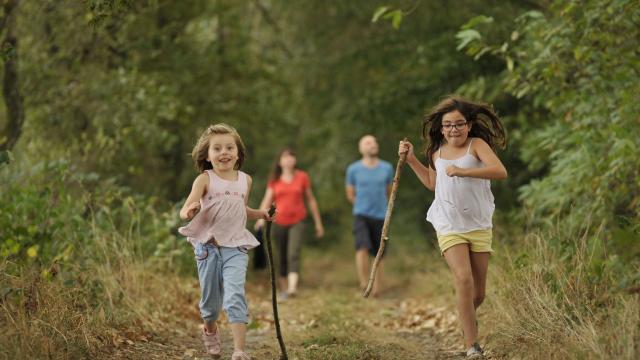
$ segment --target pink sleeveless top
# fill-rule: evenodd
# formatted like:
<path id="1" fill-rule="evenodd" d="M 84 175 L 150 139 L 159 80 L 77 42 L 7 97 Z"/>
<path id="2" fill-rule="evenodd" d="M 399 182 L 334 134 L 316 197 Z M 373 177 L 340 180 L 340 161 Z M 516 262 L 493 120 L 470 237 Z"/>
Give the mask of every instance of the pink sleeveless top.
<path id="1" fill-rule="evenodd" d="M 179 228 L 179 233 L 187 237 L 187 240 L 195 246 L 197 242 L 206 243 L 214 239 L 219 246 L 226 247 L 242 247 L 249 249 L 258 246 L 258 242 L 251 232 L 246 229 L 247 215 L 245 201 L 248 189 L 247 176 L 244 172 L 238 170 L 238 179 L 234 181 L 225 180 L 216 175 L 213 170 L 206 170 L 209 177 L 208 191 L 200 200 L 201 209 L 187 225 Z"/>

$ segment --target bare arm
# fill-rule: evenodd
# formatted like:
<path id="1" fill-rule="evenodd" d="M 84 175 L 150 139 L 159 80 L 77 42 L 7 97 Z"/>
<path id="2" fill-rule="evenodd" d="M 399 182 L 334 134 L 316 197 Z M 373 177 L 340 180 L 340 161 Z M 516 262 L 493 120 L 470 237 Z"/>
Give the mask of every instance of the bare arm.
<path id="1" fill-rule="evenodd" d="M 267 187 L 265 194 L 260 204 L 259 209 L 262 210 L 268 210 L 273 201 L 273 191 L 271 188 Z M 259 219 L 255 224 L 254 229 L 257 230 L 264 225 L 265 221 L 263 219 Z"/>
<path id="2" fill-rule="evenodd" d="M 483 179 L 496 180 L 507 179 L 507 173 L 506 169 L 489 145 L 483 140 L 478 138 L 472 145 L 472 148 L 485 166 L 477 168 L 470 168 L 464 169 L 453 166 L 448 167 L 446 170 L 448 175 L 451 176 L 470 177 Z"/>
<path id="3" fill-rule="evenodd" d="M 247 214 L 247 219 L 250 220 L 257 220 L 255 219 L 261 220 L 265 220 L 270 219 L 267 214 L 267 210 L 257 209 L 253 209 L 247 206 L 246 208 Z"/>
<path id="4" fill-rule="evenodd" d="M 306 189 L 305 193 L 310 211 L 311 211 L 315 226 L 316 232 L 316 236 L 319 238 L 324 235 L 324 230 L 319 210 L 317 202 L 315 197 L 310 186 Z"/>
<path id="5" fill-rule="evenodd" d="M 200 201 L 199 201 L 206 192 L 209 179 L 207 173 L 201 173 L 194 181 L 191 191 L 186 200 L 183 206 L 180 211 L 180 218 L 184 220 L 189 220 L 193 218 L 197 213 L 200 209 Z"/>
<path id="6" fill-rule="evenodd" d="M 252 178 L 247 175 L 247 194 L 245 198 L 245 203 L 247 215 L 247 220 L 253 220 L 258 219 L 263 221 L 266 220 L 271 220 L 268 214 L 268 210 L 260 208 L 261 209 L 253 209 L 248 206 L 248 201 L 249 197 L 252 187 Z"/>
<path id="7" fill-rule="evenodd" d="M 423 185 L 429 189 L 429 190 L 434 191 L 435 189 L 436 171 L 433 169 L 422 164 L 415 156 L 413 149 L 413 145 L 409 142 L 405 142 L 401 141 L 399 148 L 399 155 L 400 155 L 406 152 L 407 153 L 406 162 L 409 165 Z"/>
<path id="8" fill-rule="evenodd" d="M 435 185 L 436 171 L 431 168 L 424 165 L 414 156 L 412 160 L 407 160 L 407 162 L 416 175 L 426 188 L 432 191 L 436 190 L 435 189 Z"/>
<path id="9" fill-rule="evenodd" d="M 352 204 L 354 204 L 355 200 L 355 189 L 353 186 L 349 185 L 347 185 L 345 189 L 346 197 L 348 201 Z"/>
<path id="10" fill-rule="evenodd" d="M 269 209 L 269 208 L 273 201 L 273 191 L 271 188 L 267 187 L 265 194 L 260 204 L 260 209 Z"/>

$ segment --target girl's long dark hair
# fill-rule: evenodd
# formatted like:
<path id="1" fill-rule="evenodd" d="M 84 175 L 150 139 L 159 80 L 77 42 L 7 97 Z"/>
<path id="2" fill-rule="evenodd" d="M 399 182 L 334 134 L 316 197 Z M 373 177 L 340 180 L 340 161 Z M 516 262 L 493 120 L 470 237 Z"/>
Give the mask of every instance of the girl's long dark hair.
<path id="1" fill-rule="evenodd" d="M 430 111 L 423 119 L 422 134 L 423 141 L 427 144 L 425 154 L 429 166 L 434 169 L 433 155 L 446 141 L 442 132 L 442 119 L 445 114 L 456 110 L 460 112 L 464 117 L 471 129 L 468 135 L 470 137 L 477 137 L 483 139 L 494 151 L 498 148 L 503 149 L 506 147 L 506 134 L 499 118 L 490 104 L 473 102 L 456 95 L 450 95 L 445 98 Z"/>
<path id="2" fill-rule="evenodd" d="M 285 147 L 280 151 L 275 159 L 269 179 L 270 183 L 272 181 L 277 181 L 280 177 L 282 174 L 282 168 L 279 163 L 281 158 L 283 154 L 287 153 L 295 157 L 296 156 L 295 152 L 292 148 L 288 147 Z"/>

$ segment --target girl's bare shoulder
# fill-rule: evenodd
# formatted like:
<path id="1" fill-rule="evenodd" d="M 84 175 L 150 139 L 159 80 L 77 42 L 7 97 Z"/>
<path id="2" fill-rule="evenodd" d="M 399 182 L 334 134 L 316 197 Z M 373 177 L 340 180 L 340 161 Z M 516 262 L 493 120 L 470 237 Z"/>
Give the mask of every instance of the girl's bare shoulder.
<path id="1" fill-rule="evenodd" d="M 195 179 L 193 183 L 193 188 L 195 189 L 197 188 L 202 189 L 206 192 L 208 188 L 209 180 L 209 176 L 207 172 L 202 172 L 202 173 L 198 175 Z"/>
<path id="2" fill-rule="evenodd" d="M 472 140 L 472 145 L 471 143 L 472 148 L 483 147 L 489 147 L 488 143 L 483 139 L 479 137 L 473 137 Z"/>
<path id="3" fill-rule="evenodd" d="M 487 142 L 483 139 L 479 137 L 473 137 L 471 140 L 470 148 L 470 152 L 477 157 L 477 152 L 480 150 L 484 150 L 490 147 Z"/>

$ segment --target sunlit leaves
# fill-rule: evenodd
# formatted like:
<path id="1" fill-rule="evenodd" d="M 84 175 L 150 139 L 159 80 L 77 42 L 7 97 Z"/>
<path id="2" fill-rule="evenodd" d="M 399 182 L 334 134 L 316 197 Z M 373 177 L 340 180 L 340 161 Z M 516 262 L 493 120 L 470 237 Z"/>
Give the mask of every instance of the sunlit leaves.
<path id="1" fill-rule="evenodd" d="M 378 8 L 377 8 L 373 16 L 371 21 L 374 23 L 378 21 L 382 15 L 384 15 L 389 9 L 389 7 L 387 6 L 382 6 Z"/>
<path id="2" fill-rule="evenodd" d="M 503 83 L 507 90 L 518 98 L 528 99 L 538 111 L 548 111 L 550 115 L 536 125 L 530 125 L 529 132 L 524 136 L 522 158 L 535 170 L 549 168 L 548 174 L 522 188 L 521 200 L 532 209 L 538 220 L 550 216 L 563 218 L 569 216 L 585 217 L 592 215 L 614 226 L 621 218 L 639 217 L 640 184 L 636 180 L 640 163 L 631 148 L 640 148 L 640 124 L 637 119 L 640 86 L 636 79 L 640 69 L 640 62 L 636 61 L 640 33 L 635 20 L 640 16 L 640 7 L 637 3 L 610 1 L 589 1 L 579 6 L 574 2 L 568 3 L 557 1 L 546 16 L 540 11 L 529 11 L 517 17 L 509 40 L 494 43 L 467 32 L 474 28 L 478 29 L 481 22 L 472 19 L 459 33 L 462 48 L 475 57 L 491 54 L 503 59 L 507 70 Z"/>
<path id="3" fill-rule="evenodd" d="M 375 11 L 371 21 L 374 23 L 381 19 L 381 18 L 390 21 L 394 29 L 399 29 L 403 18 L 403 11 L 399 9 L 392 10 L 387 6 L 381 6 Z"/>
<path id="4" fill-rule="evenodd" d="M 471 29 L 466 29 L 468 30 L 463 30 L 457 33 L 456 37 L 459 41 L 459 43 L 456 49 L 459 50 L 463 49 L 465 47 L 471 42 L 475 40 L 479 40 L 481 39 L 481 35 L 480 34 L 477 30 Z"/>

